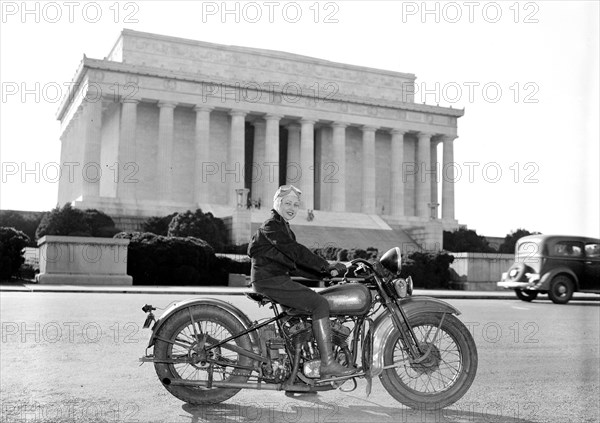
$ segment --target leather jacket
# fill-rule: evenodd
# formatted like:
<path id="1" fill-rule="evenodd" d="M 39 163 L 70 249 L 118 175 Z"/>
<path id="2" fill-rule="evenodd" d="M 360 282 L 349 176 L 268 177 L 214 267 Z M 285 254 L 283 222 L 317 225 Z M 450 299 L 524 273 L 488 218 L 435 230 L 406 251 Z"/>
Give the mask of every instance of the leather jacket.
<path id="1" fill-rule="evenodd" d="M 251 259 L 251 283 L 275 277 L 300 273 L 304 270 L 320 273 L 326 272 L 330 264 L 326 260 L 313 253 L 305 246 L 297 242 L 294 234 L 291 230 L 287 221 L 272 209 L 272 216 L 264 222 L 253 236 L 246 252 Z"/>

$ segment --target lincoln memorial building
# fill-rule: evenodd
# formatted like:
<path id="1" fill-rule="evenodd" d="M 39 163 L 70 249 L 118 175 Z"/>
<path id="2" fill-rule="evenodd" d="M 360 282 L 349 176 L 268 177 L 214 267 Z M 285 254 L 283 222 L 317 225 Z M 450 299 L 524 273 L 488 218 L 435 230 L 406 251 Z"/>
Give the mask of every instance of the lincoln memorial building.
<path id="1" fill-rule="evenodd" d="M 303 190 L 301 210 L 291 223 L 299 241 L 310 247 L 340 246 L 346 248 L 389 247 L 441 249 L 442 231 L 459 228 L 454 213 L 454 141 L 457 137 L 457 120 L 464 110 L 414 103 L 415 75 L 346 64 L 284 52 L 215 44 L 123 29 L 113 49 L 102 60 L 84 57 L 72 80 L 74 90 L 61 104 L 56 117 L 61 121 L 61 164 L 70 171 L 63 171 L 59 185 L 58 204 L 71 203 L 79 209 L 96 208 L 109 214 L 122 229 L 138 229 L 145 218 L 200 208 L 226 220 L 233 243 L 247 243 L 252 233 L 270 214 L 273 195 L 279 185 L 291 183 Z"/>

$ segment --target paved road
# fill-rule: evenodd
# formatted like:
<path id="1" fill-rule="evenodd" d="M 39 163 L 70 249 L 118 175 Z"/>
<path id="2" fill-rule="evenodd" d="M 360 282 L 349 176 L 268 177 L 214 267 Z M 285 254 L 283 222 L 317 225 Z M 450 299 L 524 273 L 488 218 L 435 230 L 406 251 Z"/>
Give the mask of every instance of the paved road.
<path id="1" fill-rule="evenodd" d="M 29 292 L 2 292 L 0 296 L 1 342 L 0 346 L 1 422 L 311 422 L 578 422 L 600 422 L 598 399 L 600 395 L 600 304 L 596 301 L 573 301 L 564 307 L 544 300 L 528 303 L 505 299 L 455 299 L 447 300 L 464 312 L 461 317 L 473 334 L 479 350 L 479 370 L 473 386 L 461 401 L 437 414 L 409 410 L 398 403 L 375 380 L 373 392 L 367 398 L 362 380 L 354 392 L 331 391 L 314 396 L 286 397 L 283 392 L 245 390 L 222 405 L 213 407 L 189 407 L 173 397 L 160 385 L 150 364 L 139 365 L 137 358 L 143 355 L 149 332 L 140 328 L 144 316 L 140 309 L 145 302 L 163 307 L 171 302 L 189 297 L 183 295 Z M 222 297 L 240 307 L 254 319 L 268 316 L 268 310 L 260 309 L 239 296 Z"/>

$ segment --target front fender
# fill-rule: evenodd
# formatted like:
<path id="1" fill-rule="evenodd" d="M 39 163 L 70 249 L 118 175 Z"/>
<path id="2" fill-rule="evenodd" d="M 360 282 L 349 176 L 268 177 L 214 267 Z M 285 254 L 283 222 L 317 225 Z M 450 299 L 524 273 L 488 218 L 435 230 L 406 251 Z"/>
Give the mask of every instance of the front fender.
<path id="1" fill-rule="evenodd" d="M 213 306 L 221 308 L 228 312 L 236 318 L 245 329 L 248 329 L 253 324 L 250 320 L 241 310 L 229 303 L 222 300 L 211 298 L 194 298 L 175 303 L 168 307 L 158 320 L 156 322 L 152 329 L 152 333 L 148 345 L 149 348 L 154 344 L 156 336 L 160 328 L 168 319 L 172 315 L 180 310 L 191 307 L 200 305 Z M 258 345 L 256 330 L 249 333 L 253 345 Z"/>
<path id="2" fill-rule="evenodd" d="M 373 339 L 372 346 L 373 350 L 370 376 L 375 377 L 382 373 L 384 365 L 384 349 L 385 345 L 395 328 L 390 311 L 386 309 L 375 321 L 373 325 Z M 460 315 L 460 311 L 451 305 L 441 300 L 435 298 L 422 296 L 404 298 L 398 302 L 406 314 L 408 319 L 420 313 L 448 313 Z"/>

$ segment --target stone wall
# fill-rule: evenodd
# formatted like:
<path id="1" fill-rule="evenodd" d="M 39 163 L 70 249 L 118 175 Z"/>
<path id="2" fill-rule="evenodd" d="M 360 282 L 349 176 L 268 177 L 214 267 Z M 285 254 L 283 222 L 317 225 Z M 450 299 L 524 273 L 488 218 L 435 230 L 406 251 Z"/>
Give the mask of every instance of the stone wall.
<path id="1" fill-rule="evenodd" d="M 454 261 L 450 266 L 456 273 L 460 280 L 460 285 L 467 290 L 503 290 L 497 287 L 496 282 L 501 281 L 501 274 L 507 271 L 514 262 L 514 254 L 485 253 L 451 253 L 454 257 Z"/>
<path id="2" fill-rule="evenodd" d="M 122 239 L 83 237 L 53 236 L 47 235 L 38 240 L 40 272 L 36 277 L 36 281 L 41 284 L 92 285 L 132 285 L 132 277 L 127 274 L 127 246 L 130 240 Z"/>

